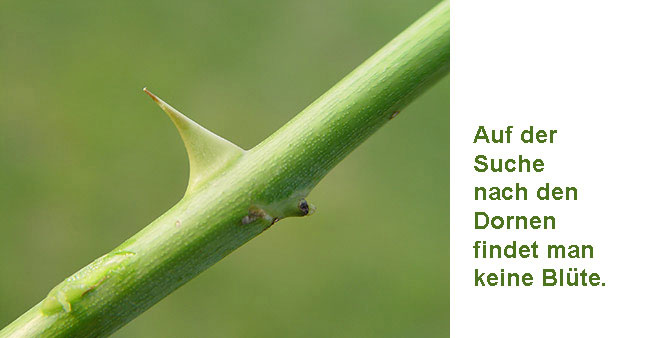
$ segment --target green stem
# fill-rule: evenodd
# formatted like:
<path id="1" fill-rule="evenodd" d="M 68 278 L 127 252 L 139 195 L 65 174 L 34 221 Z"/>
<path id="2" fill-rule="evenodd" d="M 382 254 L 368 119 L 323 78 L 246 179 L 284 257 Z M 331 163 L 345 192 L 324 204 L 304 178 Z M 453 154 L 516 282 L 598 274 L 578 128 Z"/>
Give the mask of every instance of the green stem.
<path id="1" fill-rule="evenodd" d="M 53 289 L 47 297 L 0 332 L 0 336 L 48 336 L 80 337 L 109 335 L 179 287 L 272 225 L 279 218 L 308 214 L 303 199 L 325 174 L 368 137 L 387 122 L 425 88 L 449 72 L 449 6 L 446 0 L 426 14 L 280 129 L 264 141 L 238 158 L 222 172 L 215 174 L 188 194 L 167 212 L 111 252 L 95 261 Z"/>

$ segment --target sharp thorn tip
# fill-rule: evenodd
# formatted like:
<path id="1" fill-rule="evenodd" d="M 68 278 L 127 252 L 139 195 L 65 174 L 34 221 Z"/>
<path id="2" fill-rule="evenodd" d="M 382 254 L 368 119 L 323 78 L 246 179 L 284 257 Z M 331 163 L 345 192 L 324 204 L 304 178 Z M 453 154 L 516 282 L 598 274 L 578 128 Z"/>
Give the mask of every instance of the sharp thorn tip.
<path id="1" fill-rule="evenodd" d="M 152 93 L 145 87 L 144 86 L 143 90 L 146 94 L 150 96 L 156 103 L 160 103 L 160 101 L 158 97 Z"/>

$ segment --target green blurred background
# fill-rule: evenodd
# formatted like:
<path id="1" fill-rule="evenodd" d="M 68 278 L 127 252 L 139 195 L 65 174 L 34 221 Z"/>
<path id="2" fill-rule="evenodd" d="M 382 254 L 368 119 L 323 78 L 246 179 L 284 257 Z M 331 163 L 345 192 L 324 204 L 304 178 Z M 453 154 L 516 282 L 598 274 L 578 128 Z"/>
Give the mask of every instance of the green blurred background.
<path id="1" fill-rule="evenodd" d="M 182 196 L 189 172 L 182 142 L 167 117 L 140 89 L 146 86 L 196 121 L 246 149 L 264 139 L 435 4 L 427 0 L 227 1 L 34 1 L 2 0 L 0 9 L 0 328 L 42 299 L 55 284 L 117 245 L 161 214 Z M 239 249 L 116 333 L 116 337 L 416 337 L 448 336 L 449 316 L 449 163 L 449 81 L 444 78 L 335 168 L 314 190 L 308 200 L 318 206 L 318 213 L 307 219 L 287 219 Z"/>

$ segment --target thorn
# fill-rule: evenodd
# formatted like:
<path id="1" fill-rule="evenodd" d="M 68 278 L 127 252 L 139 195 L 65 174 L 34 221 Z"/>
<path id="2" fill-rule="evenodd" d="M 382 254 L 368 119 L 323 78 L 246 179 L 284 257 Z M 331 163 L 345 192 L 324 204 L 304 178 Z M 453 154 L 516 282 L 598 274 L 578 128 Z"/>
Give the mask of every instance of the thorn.
<path id="1" fill-rule="evenodd" d="M 161 100 L 154 94 L 150 92 L 147 88 L 148 87 L 144 87 L 143 90 L 146 94 L 150 96 L 156 103 L 160 105 L 161 104 Z"/>
<path id="2" fill-rule="evenodd" d="M 188 124 L 192 124 L 198 126 L 198 128 L 203 129 L 203 127 L 197 124 L 193 121 L 178 111 L 173 107 L 167 103 L 151 92 L 144 86 L 143 90 L 146 94 L 150 96 L 157 105 L 171 118 L 173 123 L 180 128 L 179 124 L 187 125 Z M 213 134 L 212 133 L 208 131 L 209 134 Z"/>
<path id="3" fill-rule="evenodd" d="M 192 191 L 208 179 L 223 171 L 236 160 L 242 156 L 245 152 L 243 149 L 222 138 L 201 126 L 187 117 L 152 93 L 146 87 L 142 90 L 152 98 L 155 103 L 166 113 L 176 127 L 185 145 L 190 163 L 190 169 L 189 182 L 186 194 Z"/>

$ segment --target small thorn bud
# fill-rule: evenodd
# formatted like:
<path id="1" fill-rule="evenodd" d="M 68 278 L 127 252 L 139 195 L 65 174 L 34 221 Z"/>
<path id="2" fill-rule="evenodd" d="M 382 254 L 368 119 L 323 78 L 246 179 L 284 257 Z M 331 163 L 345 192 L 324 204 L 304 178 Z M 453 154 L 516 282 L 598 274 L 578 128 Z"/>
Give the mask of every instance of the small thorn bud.
<path id="1" fill-rule="evenodd" d="M 303 215 L 307 215 L 309 212 L 309 207 L 308 202 L 304 199 L 303 199 L 299 202 L 298 207 L 303 214 Z"/>
<path id="2" fill-rule="evenodd" d="M 304 216 L 310 215 L 314 213 L 316 208 L 315 207 L 314 205 L 310 204 L 304 199 L 303 199 L 299 201 L 298 208 L 301 212 L 303 217 Z"/>

